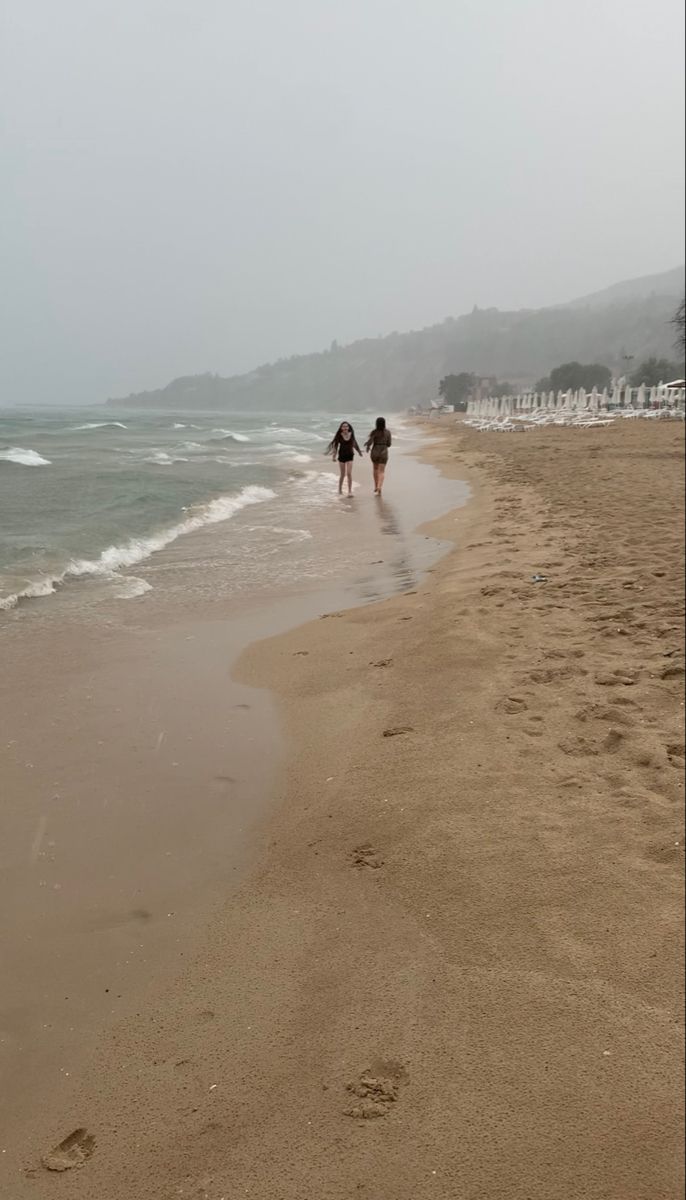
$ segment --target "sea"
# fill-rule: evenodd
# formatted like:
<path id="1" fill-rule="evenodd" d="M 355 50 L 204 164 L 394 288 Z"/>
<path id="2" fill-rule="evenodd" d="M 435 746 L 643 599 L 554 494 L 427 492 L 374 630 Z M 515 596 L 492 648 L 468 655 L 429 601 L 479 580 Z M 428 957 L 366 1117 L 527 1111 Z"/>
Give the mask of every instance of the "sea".
<path id="1" fill-rule="evenodd" d="M 289 587 L 331 576 L 347 562 L 360 569 L 370 561 L 375 549 L 359 525 L 347 523 L 359 495 L 370 493 L 369 463 L 357 460 L 354 502 L 337 500 L 336 469 L 324 454 L 338 421 L 329 413 L 285 414 L 195 413 L 190 417 L 167 412 L 55 408 L 0 410 L 0 617 L 61 598 L 80 605 L 139 600 L 154 591 L 168 595 L 182 590 L 186 600 L 254 594 L 274 585 Z M 417 433 L 399 417 L 393 419 L 394 453 L 413 448 Z M 377 531 L 401 533 L 399 510 L 391 506 L 376 510 Z M 373 413 L 355 418 L 359 442 L 373 425 Z M 413 563 L 397 585 L 409 587 L 415 579 Z M 449 491 L 437 498 L 435 508 L 449 508 Z M 413 513 L 419 520 L 439 513 L 428 509 Z"/>

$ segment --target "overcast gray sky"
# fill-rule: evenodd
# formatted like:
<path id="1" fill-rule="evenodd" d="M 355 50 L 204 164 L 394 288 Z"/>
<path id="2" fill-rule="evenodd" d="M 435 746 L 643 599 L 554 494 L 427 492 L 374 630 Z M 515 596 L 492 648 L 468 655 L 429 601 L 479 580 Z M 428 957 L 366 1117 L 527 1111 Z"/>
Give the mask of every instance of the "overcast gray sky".
<path id="1" fill-rule="evenodd" d="M 478 306 L 536 306 L 568 299 L 627 277 L 666 269 L 683 261 L 683 15 L 679 0 L 183 0 L 0 0 L 3 21 L 1 59 L 2 280 L 0 402 L 88 401 L 164 384 L 176 375 L 210 370 L 229 375 L 274 358 L 390 331 L 417 328 Z"/>

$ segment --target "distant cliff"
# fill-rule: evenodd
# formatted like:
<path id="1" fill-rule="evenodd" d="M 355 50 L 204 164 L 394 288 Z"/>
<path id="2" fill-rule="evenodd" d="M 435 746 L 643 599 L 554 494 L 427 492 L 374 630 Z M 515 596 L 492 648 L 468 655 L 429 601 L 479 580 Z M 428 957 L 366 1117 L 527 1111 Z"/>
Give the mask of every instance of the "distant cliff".
<path id="1" fill-rule="evenodd" d="M 161 389 L 109 400 L 109 405 L 177 410 L 210 409 L 306 410 L 314 409 L 394 411 L 435 398 L 438 382 L 444 375 L 468 371 L 483 377 L 495 376 L 528 385 L 565 361 L 599 362 L 618 372 L 624 371 L 623 355 L 631 355 L 635 364 L 650 356 L 673 358 L 674 327 L 669 324 L 684 289 L 684 267 L 662 274 L 624 282 L 596 294 L 555 307 L 508 312 L 475 309 L 469 314 L 417 331 L 357 341 L 349 345 L 262 366 L 247 374 L 225 378 L 211 374 L 179 377 Z"/>

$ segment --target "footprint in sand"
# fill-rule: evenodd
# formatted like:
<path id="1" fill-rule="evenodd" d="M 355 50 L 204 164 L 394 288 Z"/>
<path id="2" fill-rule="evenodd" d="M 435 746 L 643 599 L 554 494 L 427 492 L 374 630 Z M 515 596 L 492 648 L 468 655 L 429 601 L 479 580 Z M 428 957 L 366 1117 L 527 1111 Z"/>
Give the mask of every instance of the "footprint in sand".
<path id="1" fill-rule="evenodd" d="M 574 674 L 581 674 L 585 673 L 578 670 L 574 671 L 569 667 L 562 667 L 558 668 L 547 668 L 530 671 L 526 677 L 532 682 L 538 684 L 545 684 L 553 682 L 559 682 L 569 678 Z"/>
<path id="2" fill-rule="evenodd" d="M 544 652 L 544 657 L 555 658 L 566 658 L 579 659 L 585 657 L 586 651 L 580 648 L 574 647 L 567 651 L 560 650 Z"/>
<path id="3" fill-rule="evenodd" d="M 686 748 L 683 742 L 674 742 L 666 745 L 666 751 L 669 762 L 674 766 L 680 769 L 684 768 L 684 760 L 686 756 Z"/>
<path id="4" fill-rule="evenodd" d="M 412 726 L 398 726 L 396 727 L 391 727 L 384 730 L 382 736 L 385 738 L 389 738 L 403 735 L 414 731 Z"/>
<path id="5" fill-rule="evenodd" d="M 78 1128 L 65 1138 L 41 1159 L 43 1167 L 49 1171 L 62 1172 L 73 1168 L 82 1166 L 93 1153 L 95 1146 L 95 1138 L 83 1128 Z"/>
<path id="6" fill-rule="evenodd" d="M 390 667 L 393 663 L 393 658 L 386 658 L 388 659 L 383 659 L 370 663 L 370 665 L 376 668 L 385 668 Z"/>
<path id="7" fill-rule="evenodd" d="M 618 724 L 629 726 L 634 724 L 634 719 L 627 713 L 623 712 L 621 708 L 617 707 L 605 706 L 601 704 L 589 704 L 578 710 L 574 715 L 577 720 L 584 722 L 590 719 L 596 720 L 607 721 Z"/>
<path id="8" fill-rule="evenodd" d="M 617 791 L 615 798 L 615 802 L 621 807 L 630 810 L 634 810 L 645 809 L 648 802 L 645 795 L 640 794 L 626 785 Z"/>
<path id="9" fill-rule="evenodd" d="M 375 870 L 381 868 L 384 864 L 384 860 L 371 844 L 367 843 L 357 847 L 352 852 L 352 859 L 355 866 Z"/>
<path id="10" fill-rule="evenodd" d="M 403 1064 L 390 1060 L 380 1060 L 361 1073 L 358 1079 L 346 1085 L 346 1090 L 358 1101 L 344 1110 L 344 1114 L 358 1120 L 366 1120 L 384 1117 L 399 1098 L 401 1086 L 408 1082 L 407 1072 Z"/>
<path id="11" fill-rule="evenodd" d="M 596 674 L 595 679 L 596 684 L 603 686 L 632 686 L 636 683 L 638 676 L 638 672 L 628 670 L 619 669 L 611 672 L 603 672 Z"/>
<path id="12" fill-rule="evenodd" d="M 602 747 L 606 752 L 613 753 L 617 751 L 625 740 L 625 735 L 618 730 L 614 729 L 610 729 L 602 743 Z"/>
<path id="13" fill-rule="evenodd" d="M 498 701 L 495 706 L 497 711 L 513 714 L 519 713 L 527 710 L 528 706 L 526 702 L 523 698 L 515 696 L 506 696 Z"/>
<path id="14" fill-rule="evenodd" d="M 598 754 L 598 750 L 595 744 L 588 739 L 579 736 L 566 738 L 558 743 L 559 748 L 566 754 L 573 756 L 592 756 Z"/>

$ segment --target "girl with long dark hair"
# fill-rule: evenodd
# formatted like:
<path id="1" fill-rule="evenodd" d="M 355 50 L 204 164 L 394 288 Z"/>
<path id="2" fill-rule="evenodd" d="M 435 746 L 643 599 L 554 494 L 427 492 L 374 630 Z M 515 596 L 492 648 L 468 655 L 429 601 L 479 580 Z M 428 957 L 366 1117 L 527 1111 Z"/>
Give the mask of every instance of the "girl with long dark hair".
<path id="1" fill-rule="evenodd" d="M 353 427 L 349 422 L 343 421 L 340 425 L 328 447 L 325 453 L 333 456 L 334 461 L 338 461 L 340 470 L 338 494 L 342 494 L 344 481 L 347 481 L 347 494 L 352 496 L 352 466 L 355 452 L 361 457 L 362 453 L 357 443 Z"/>
<path id="2" fill-rule="evenodd" d="M 371 432 L 365 444 L 365 448 L 370 454 L 373 468 L 374 490 L 374 495 L 381 496 L 388 456 L 388 451 L 392 443 L 391 432 L 387 429 L 384 417 L 377 417 L 374 428 Z"/>

